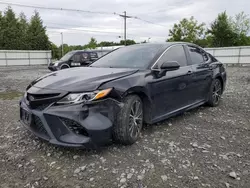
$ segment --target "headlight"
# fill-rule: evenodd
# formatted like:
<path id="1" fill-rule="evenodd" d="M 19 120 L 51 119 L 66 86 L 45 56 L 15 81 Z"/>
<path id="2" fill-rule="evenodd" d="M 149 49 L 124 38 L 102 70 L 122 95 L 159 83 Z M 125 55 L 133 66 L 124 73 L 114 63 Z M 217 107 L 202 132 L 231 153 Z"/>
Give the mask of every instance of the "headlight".
<path id="1" fill-rule="evenodd" d="M 84 102 L 89 101 L 97 100 L 103 98 L 109 94 L 112 89 L 113 88 L 109 88 L 104 90 L 91 92 L 81 93 L 71 93 L 64 97 L 64 98 L 57 102 L 57 104 L 75 104 Z"/>
<path id="2" fill-rule="evenodd" d="M 52 64 L 54 65 L 52 66 L 58 66 L 59 63 L 57 62 Z"/>

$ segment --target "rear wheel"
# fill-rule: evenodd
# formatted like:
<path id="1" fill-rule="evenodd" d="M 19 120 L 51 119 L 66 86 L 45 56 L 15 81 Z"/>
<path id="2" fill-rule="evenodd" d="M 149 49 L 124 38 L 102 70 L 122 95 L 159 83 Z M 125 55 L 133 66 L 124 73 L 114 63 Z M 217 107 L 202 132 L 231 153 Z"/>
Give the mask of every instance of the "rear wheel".
<path id="1" fill-rule="evenodd" d="M 113 137 L 116 142 L 126 145 L 129 145 L 135 143 L 138 139 L 140 135 L 143 123 L 143 104 L 139 96 L 135 95 L 128 95 L 124 100 L 124 105 L 121 109 L 120 112 L 118 112 L 116 117 L 115 120 L 113 132 Z"/>
<path id="2" fill-rule="evenodd" d="M 208 102 L 207 103 L 208 105 L 213 107 L 218 106 L 219 103 L 221 98 L 222 92 L 222 84 L 220 80 L 218 79 L 216 79 L 212 82 L 208 98 Z"/>

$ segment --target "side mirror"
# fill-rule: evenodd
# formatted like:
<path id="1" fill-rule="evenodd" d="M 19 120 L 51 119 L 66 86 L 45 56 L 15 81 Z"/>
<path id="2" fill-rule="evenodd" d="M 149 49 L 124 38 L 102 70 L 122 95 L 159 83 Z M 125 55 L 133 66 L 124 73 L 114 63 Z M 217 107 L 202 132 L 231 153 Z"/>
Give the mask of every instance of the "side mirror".
<path id="1" fill-rule="evenodd" d="M 179 63 L 176 61 L 167 61 L 169 62 L 164 62 L 161 66 L 160 68 L 163 70 L 167 71 L 171 71 L 178 70 L 180 67 Z"/>

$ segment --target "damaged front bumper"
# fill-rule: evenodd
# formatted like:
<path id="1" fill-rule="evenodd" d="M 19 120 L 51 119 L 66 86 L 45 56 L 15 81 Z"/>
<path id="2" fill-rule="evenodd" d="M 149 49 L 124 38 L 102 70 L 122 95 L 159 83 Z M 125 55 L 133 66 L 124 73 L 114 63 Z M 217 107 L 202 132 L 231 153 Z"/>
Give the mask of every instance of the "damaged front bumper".
<path id="1" fill-rule="evenodd" d="M 51 71 L 56 71 L 61 69 L 57 66 L 51 65 L 50 66 L 49 64 L 48 69 Z"/>
<path id="2" fill-rule="evenodd" d="M 53 144 L 70 147 L 91 147 L 97 145 L 102 145 L 107 143 L 111 140 L 112 136 L 112 127 L 114 122 L 115 114 L 119 111 L 122 104 L 120 102 L 110 98 L 86 104 L 64 105 L 57 105 L 53 104 L 49 105 L 42 105 L 36 108 L 31 108 L 24 97 L 20 102 L 20 116 L 21 122 L 26 128 L 34 133 L 38 137 L 48 141 Z"/>

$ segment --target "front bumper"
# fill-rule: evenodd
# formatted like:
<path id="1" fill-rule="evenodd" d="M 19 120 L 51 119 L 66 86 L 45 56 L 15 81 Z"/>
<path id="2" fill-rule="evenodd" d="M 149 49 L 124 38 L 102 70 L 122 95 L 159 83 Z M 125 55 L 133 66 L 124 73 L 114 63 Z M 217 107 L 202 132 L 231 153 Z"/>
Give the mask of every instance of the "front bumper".
<path id="1" fill-rule="evenodd" d="M 59 68 L 58 66 L 49 65 L 48 68 L 48 69 L 52 71 L 56 71 L 60 69 Z"/>
<path id="2" fill-rule="evenodd" d="M 86 104 L 68 105 L 58 106 L 50 105 L 46 105 L 38 108 L 32 109 L 25 101 L 24 97 L 20 102 L 20 121 L 26 128 L 32 132 L 38 137 L 48 141 L 53 144 L 69 147 L 92 147 L 98 145 L 103 145 L 111 141 L 112 135 L 112 128 L 114 120 L 115 114 L 120 109 L 121 103 L 115 100 L 111 99 L 107 99 L 93 103 Z M 31 120 L 28 124 L 24 120 L 23 113 L 27 112 L 30 114 Z"/>

